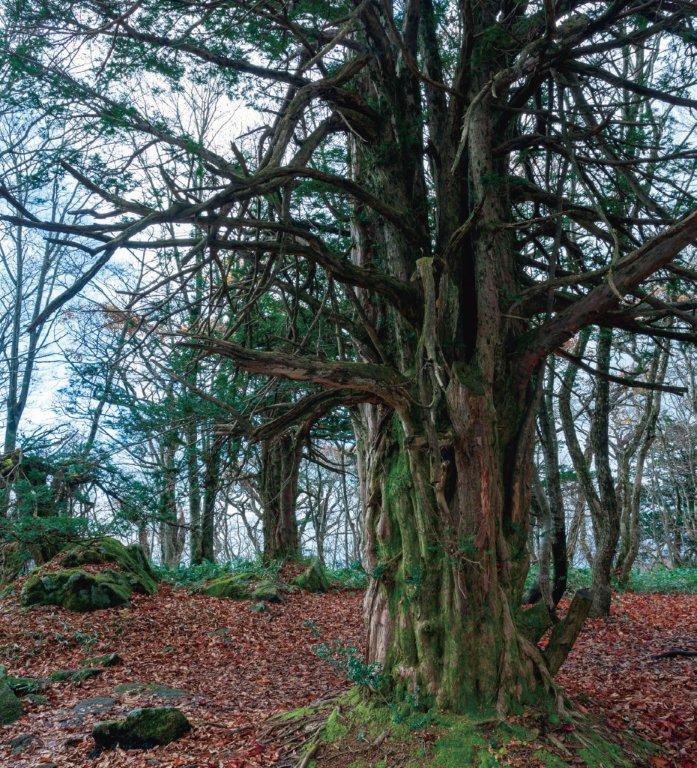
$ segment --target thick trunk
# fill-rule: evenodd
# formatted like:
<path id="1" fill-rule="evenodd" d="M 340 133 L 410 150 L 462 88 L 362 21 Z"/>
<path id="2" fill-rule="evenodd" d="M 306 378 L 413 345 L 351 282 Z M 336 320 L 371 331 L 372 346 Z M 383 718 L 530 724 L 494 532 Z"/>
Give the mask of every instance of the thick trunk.
<path id="1" fill-rule="evenodd" d="M 287 433 L 263 442 L 261 460 L 260 491 L 263 507 L 264 560 L 298 559 L 300 555 L 300 544 L 296 513 L 296 505 L 298 489 L 298 476 L 302 443 L 298 436 Z"/>
<path id="2" fill-rule="evenodd" d="M 534 642 L 546 624 L 531 632 L 520 610 L 522 590 L 527 567 L 528 486 L 532 446 L 531 420 L 509 406 L 497 408 L 488 396 L 474 393 L 459 381 L 449 382 L 447 396 L 451 428 L 435 434 L 412 414 L 394 416 L 369 454 L 369 500 L 366 524 L 366 568 L 372 576 L 365 603 L 368 631 L 368 659 L 381 665 L 391 693 L 460 713 L 476 706 L 506 711 L 512 704 L 554 694 L 546 663 Z M 433 456 L 443 458 L 434 465 Z"/>

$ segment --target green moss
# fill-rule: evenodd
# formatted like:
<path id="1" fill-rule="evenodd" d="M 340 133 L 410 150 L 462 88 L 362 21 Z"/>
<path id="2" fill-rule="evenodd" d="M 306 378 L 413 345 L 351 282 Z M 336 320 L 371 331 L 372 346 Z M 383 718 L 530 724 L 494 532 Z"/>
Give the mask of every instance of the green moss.
<path id="1" fill-rule="evenodd" d="M 278 585 L 277 585 L 270 581 L 262 581 L 255 586 L 251 593 L 251 598 L 258 601 L 275 602 L 281 602 Z"/>
<path id="2" fill-rule="evenodd" d="M 338 709 L 335 709 L 327 720 L 322 731 L 322 740 L 329 743 L 338 741 L 345 737 L 349 732 L 349 727 L 343 723 Z"/>
<path id="3" fill-rule="evenodd" d="M 233 599 L 251 599 L 252 579 L 251 574 L 245 573 L 222 576 L 212 580 L 201 589 L 202 593 L 213 597 Z"/>
<path id="4" fill-rule="evenodd" d="M 329 768 L 335 755 L 350 753 L 381 737 L 383 753 L 373 753 L 368 761 L 357 760 L 356 765 L 376 767 L 384 756 L 397 753 L 407 757 L 405 768 L 497 768 L 505 764 L 510 750 L 515 749 L 516 757 L 527 744 L 531 752 L 547 768 L 560 768 L 567 765 L 585 764 L 589 768 L 629 768 L 650 763 L 651 746 L 625 734 L 622 739 L 623 745 L 610 741 L 614 736 L 596 722 L 577 716 L 573 718 L 575 729 L 566 734 L 565 745 L 569 751 L 568 762 L 555 754 L 557 743 L 550 740 L 547 748 L 544 736 L 525 726 L 525 722 L 538 723 L 541 715 L 539 710 L 530 710 L 523 721 L 503 721 L 437 713 L 408 712 L 402 707 L 382 703 L 354 689 L 339 697 L 336 707 L 329 713 L 320 737 L 324 746 L 317 758 L 319 768 Z M 290 719 L 318 716 L 318 708 L 305 708 L 286 715 Z M 433 738 L 429 739 L 430 747 L 424 747 L 423 729 L 428 729 Z"/>
<path id="5" fill-rule="evenodd" d="M 317 593 L 321 593 L 326 592 L 329 587 L 329 581 L 322 565 L 316 557 L 312 562 L 309 567 L 294 579 L 292 580 L 292 584 L 305 591 Z"/>
<path id="6" fill-rule="evenodd" d="M 123 720 L 104 721 L 95 725 L 93 729 L 93 736 L 97 750 L 111 749 L 120 746 L 126 749 L 150 747 L 167 744 L 179 738 L 189 731 L 191 727 L 189 722 L 180 710 L 170 707 L 144 708 L 134 710 Z"/>
<path id="7" fill-rule="evenodd" d="M 36 605 L 57 605 L 73 611 L 82 612 L 128 604 L 132 592 L 131 582 L 128 577 L 119 572 L 108 569 L 99 573 L 90 573 L 77 569 L 70 569 L 49 573 L 41 572 L 27 579 L 21 593 L 22 603 L 27 606 Z"/>
<path id="8" fill-rule="evenodd" d="M 119 654 L 113 652 L 107 654 L 91 657 L 85 660 L 85 665 L 95 667 L 95 666 L 108 667 L 116 666 L 121 664 L 123 660 Z"/>
<path id="9" fill-rule="evenodd" d="M 42 690 L 45 686 L 45 681 L 39 678 L 21 677 L 13 677 L 11 676 L 7 678 L 7 683 L 14 693 L 18 696 L 26 696 L 31 694 L 35 694 Z"/>
<path id="10" fill-rule="evenodd" d="M 157 585 L 150 567 L 141 549 L 127 548 L 117 540 L 106 537 L 77 544 L 57 557 L 57 561 L 64 569 L 56 571 L 41 570 L 27 578 L 20 597 L 24 605 L 58 605 L 74 611 L 82 612 L 128 604 L 133 592 L 152 594 L 156 591 Z M 111 564 L 115 567 L 96 573 L 84 571 L 80 566 Z"/>
<path id="11" fill-rule="evenodd" d="M 8 683 L 7 678 L 0 680 L 0 725 L 6 725 L 15 721 L 21 717 L 23 713 L 22 706 L 19 699 Z"/>
<path id="12" fill-rule="evenodd" d="M 47 679 L 48 683 L 65 682 L 70 682 L 77 683 L 97 676 L 101 674 L 103 670 L 96 668 L 87 667 L 74 670 L 59 670 L 50 674 Z"/>
<path id="13" fill-rule="evenodd" d="M 284 721 L 292 721 L 302 719 L 316 714 L 317 709 L 313 707 L 302 707 L 297 709 L 282 713 L 277 718 Z"/>
<path id="14" fill-rule="evenodd" d="M 127 547 L 117 540 L 109 537 L 101 538 L 81 543 L 71 548 L 60 556 L 61 564 L 67 568 L 74 568 L 89 564 L 102 564 L 111 563 L 117 565 L 130 579 L 133 591 L 154 594 L 157 589 L 156 578 L 148 561 L 139 545 L 131 545 Z"/>
<path id="15" fill-rule="evenodd" d="M 544 749 L 540 749 L 534 753 L 534 757 L 542 763 L 545 768 L 566 768 L 566 764 L 556 755 Z"/>

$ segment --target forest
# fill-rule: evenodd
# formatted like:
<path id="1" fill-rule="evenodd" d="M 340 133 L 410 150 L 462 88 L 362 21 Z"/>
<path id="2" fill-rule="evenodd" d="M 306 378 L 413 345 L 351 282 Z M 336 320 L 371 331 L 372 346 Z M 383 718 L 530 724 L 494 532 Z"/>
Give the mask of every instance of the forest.
<path id="1" fill-rule="evenodd" d="M 697 768 L 697 5 L 685 0 L 0 0 L 0 766 L 61 768 Z"/>

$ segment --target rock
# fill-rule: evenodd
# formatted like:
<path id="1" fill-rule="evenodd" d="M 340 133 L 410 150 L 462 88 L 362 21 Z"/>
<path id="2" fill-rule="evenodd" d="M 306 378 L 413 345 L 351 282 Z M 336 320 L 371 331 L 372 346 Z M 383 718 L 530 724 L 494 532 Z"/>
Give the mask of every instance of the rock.
<path id="1" fill-rule="evenodd" d="M 139 547 L 126 547 L 115 539 L 104 537 L 75 545 L 55 557 L 51 564 L 51 569 L 43 568 L 27 579 L 22 590 L 21 597 L 23 605 L 58 605 L 74 611 L 84 612 L 128 604 L 132 593 L 154 594 L 157 586 L 153 571 Z M 95 573 L 83 570 L 80 566 L 110 564 L 114 566 Z M 53 568 L 55 564 L 61 565 L 60 571 Z"/>
<path id="2" fill-rule="evenodd" d="M 121 720 L 104 721 L 95 725 L 92 733 L 97 751 L 119 747 L 126 749 L 138 748 L 143 749 L 167 744 L 181 737 L 191 729 L 190 723 L 181 711 L 172 707 L 162 707 L 160 708 L 143 708 L 134 710 Z"/>
<path id="3" fill-rule="evenodd" d="M 42 690 L 45 686 L 45 681 L 37 678 L 23 677 L 16 677 L 8 676 L 7 681 L 8 685 L 17 696 L 26 696 L 31 694 L 35 694 Z"/>
<path id="4" fill-rule="evenodd" d="M 132 693 L 145 694 L 164 699 L 177 699 L 184 698 L 188 695 L 186 691 L 157 683 L 150 683 L 133 682 L 116 685 L 113 689 L 115 693 Z"/>
<path id="5" fill-rule="evenodd" d="M 6 725 L 15 721 L 21 717 L 23 713 L 21 702 L 11 688 L 6 678 L 0 679 L 0 725 Z"/>
<path id="6" fill-rule="evenodd" d="M 207 595 L 220 598 L 241 599 L 249 599 L 252 586 L 251 574 L 243 573 L 223 576 L 212 580 L 202 588 L 202 592 Z"/>
<path id="7" fill-rule="evenodd" d="M 329 582 L 323 567 L 316 557 L 307 569 L 292 580 L 292 584 L 305 591 L 317 593 L 327 591 L 329 587 Z"/>
<path id="8" fill-rule="evenodd" d="M 117 653 L 113 652 L 111 653 L 88 658 L 84 663 L 89 666 L 96 667 L 96 666 L 109 667 L 117 666 L 123 663 L 123 658 Z"/>
<path id="9" fill-rule="evenodd" d="M 253 573 L 240 573 L 223 576 L 212 580 L 200 590 L 205 594 L 215 597 L 233 599 L 241 599 L 271 602 L 281 602 L 281 598 L 278 585 L 269 579 L 257 578 Z"/>
<path id="10" fill-rule="evenodd" d="M 62 565 L 68 569 L 90 564 L 98 565 L 107 563 L 116 565 L 131 581 L 133 591 L 149 594 L 154 594 L 157 590 L 156 578 L 140 546 L 136 545 L 125 546 L 117 540 L 109 537 L 102 538 L 83 542 L 60 554 L 58 558 Z"/>
<path id="11" fill-rule="evenodd" d="M 77 715 L 98 714 L 108 711 L 116 705 L 116 700 L 110 697 L 93 697 L 78 702 L 73 708 Z"/>
<path id="12" fill-rule="evenodd" d="M 87 667 L 74 670 L 59 670 L 50 674 L 47 679 L 48 683 L 65 682 L 81 682 L 85 680 L 102 674 L 103 669 Z"/>
<path id="13" fill-rule="evenodd" d="M 36 740 L 36 736 L 32 734 L 22 734 L 9 740 L 7 743 L 11 750 L 13 755 L 19 754 L 26 749 Z"/>
<path id="14" fill-rule="evenodd" d="M 270 581 L 266 580 L 258 583 L 251 593 L 251 598 L 257 601 L 261 601 L 277 603 L 281 602 L 281 598 L 279 592 L 279 586 Z"/>

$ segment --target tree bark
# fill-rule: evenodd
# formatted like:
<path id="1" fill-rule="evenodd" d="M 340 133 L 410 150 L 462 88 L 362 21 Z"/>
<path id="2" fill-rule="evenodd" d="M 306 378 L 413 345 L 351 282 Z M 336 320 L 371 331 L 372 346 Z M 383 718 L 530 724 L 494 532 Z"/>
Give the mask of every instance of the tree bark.
<path id="1" fill-rule="evenodd" d="M 296 513 L 296 505 L 298 489 L 298 477 L 302 445 L 299 434 L 286 433 L 266 440 L 262 443 L 261 457 L 260 492 L 263 508 L 264 561 L 298 559 L 300 555 L 300 544 Z"/>

